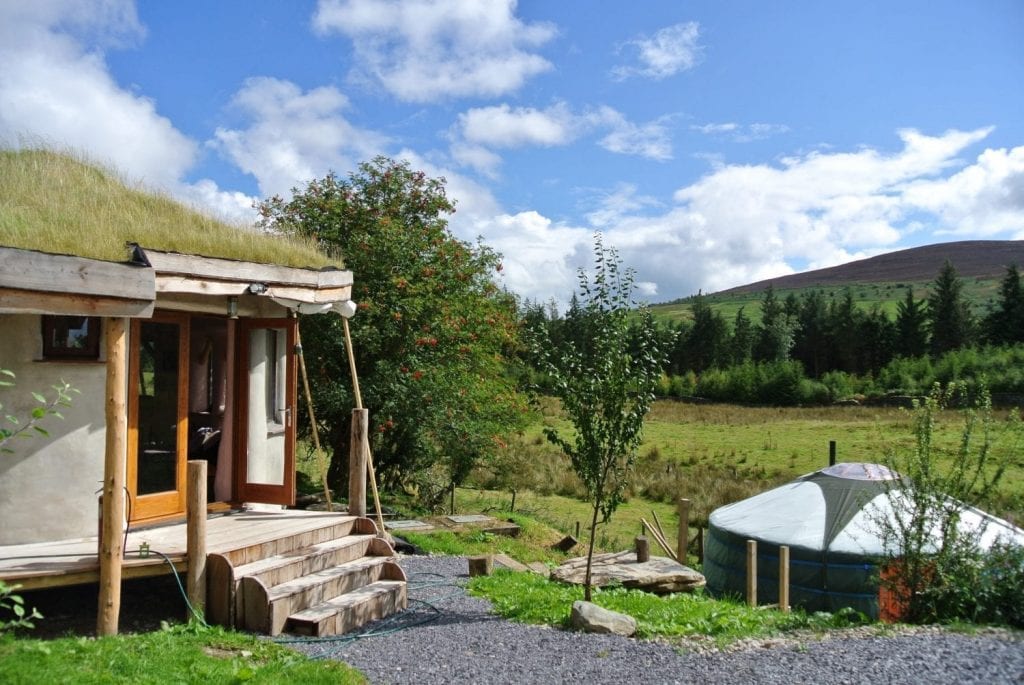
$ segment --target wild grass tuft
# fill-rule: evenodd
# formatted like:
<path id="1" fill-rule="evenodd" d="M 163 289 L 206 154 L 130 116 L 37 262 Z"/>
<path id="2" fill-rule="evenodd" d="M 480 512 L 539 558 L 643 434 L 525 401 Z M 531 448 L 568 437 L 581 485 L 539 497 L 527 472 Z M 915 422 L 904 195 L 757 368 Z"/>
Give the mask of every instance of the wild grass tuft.
<path id="1" fill-rule="evenodd" d="M 125 261 L 128 257 L 126 243 L 133 242 L 152 249 L 297 267 L 340 266 L 340 261 L 319 251 L 312 242 L 283 236 L 276 236 L 216 219 L 164 195 L 133 187 L 113 172 L 75 155 L 43 149 L 0 149 L 0 245 L 112 261 Z"/>

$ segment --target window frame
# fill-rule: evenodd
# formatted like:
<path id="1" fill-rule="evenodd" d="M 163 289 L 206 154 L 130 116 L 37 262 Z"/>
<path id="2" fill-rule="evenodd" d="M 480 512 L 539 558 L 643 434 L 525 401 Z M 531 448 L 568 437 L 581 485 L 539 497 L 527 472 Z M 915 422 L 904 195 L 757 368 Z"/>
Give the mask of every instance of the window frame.
<path id="1" fill-rule="evenodd" d="M 43 360 L 77 360 L 94 361 L 99 359 L 101 332 L 101 317 L 89 316 L 41 315 L 42 355 Z M 87 329 L 82 347 L 73 347 L 54 345 L 53 341 L 58 333 L 63 332 L 65 340 L 72 321 L 69 320 L 85 320 Z"/>

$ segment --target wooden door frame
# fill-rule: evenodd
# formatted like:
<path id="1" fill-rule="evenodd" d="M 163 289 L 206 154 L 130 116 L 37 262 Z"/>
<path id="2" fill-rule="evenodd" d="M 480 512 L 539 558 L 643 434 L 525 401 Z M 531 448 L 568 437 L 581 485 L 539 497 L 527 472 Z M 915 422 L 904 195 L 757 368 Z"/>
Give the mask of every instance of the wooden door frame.
<path id="1" fill-rule="evenodd" d="M 233 467 L 234 479 L 234 494 L 238 502 L 257 502 L 293 506 L 295 502 L 296 467 L 295 462 L 297 395 L 297 357 L 295 350 L 298 319 L 293 316 L 285 318 L 240 319 L 236 331 L 236 382 L 234 422 L 235 459 Z M 247 482 L 248 425 L 249 407 L 249 333 L 254 329 L 283 328 L 286 332 L 286 401 L 290 410 L 285 412 L 285 450 L 284 481 L 283 485 L 252 484 Z"/>
<path id="2" fill-rule="evenodd" d="M 130 499 L 129 522 L 152 521 L 182 516 L 185 512 L 186 498 L 186 464 L 188 456 L 188 404 L 190 315 L 186 313 L 158 311 L 149 319 L 132 319 L 129 340 L 128 410 L 128 439 L 126 484 Z M 170 323 L 179 325 L 177 418 L 176 435 L 176 490 L 144 495 L 137 495 L 138 480 L 139 438 L 138 428 L 140 356 L 141 326 L 145 323 Z"/>

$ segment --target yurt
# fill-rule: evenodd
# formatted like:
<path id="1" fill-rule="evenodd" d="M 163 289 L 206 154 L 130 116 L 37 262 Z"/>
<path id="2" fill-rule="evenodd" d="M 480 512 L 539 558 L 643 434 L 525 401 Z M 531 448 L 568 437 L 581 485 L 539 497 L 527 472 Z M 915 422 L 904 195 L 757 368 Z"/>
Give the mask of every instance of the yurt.
<path id="1" fill-rule="evenodd" d="M 876 619 L 879 614 L 878 592 L 879 560 L 886 555 L 880 522 L 897 515 L 891 497 L 900 497 L 898 476 L 882 465 L 862 463 L 841 463 L 804 476 L 771 490 L 715 510 L 710 517 L 703 569 L 709 591 L 717 596 L 745 594 L 747 540 L 757 541 L 757 590 L 760 603 L 778 602 L 779 546 L 790 547 L 790 603 L 810 611 L 835 611 L 848 606 Z M 980 533 L 980 544 L 986 548 L 999 539 L 1024 544 L 1024 530 L 974 508 L 964 508 L 960 526 Z M 893 484 L 895 493 L 887 494 Z"/>

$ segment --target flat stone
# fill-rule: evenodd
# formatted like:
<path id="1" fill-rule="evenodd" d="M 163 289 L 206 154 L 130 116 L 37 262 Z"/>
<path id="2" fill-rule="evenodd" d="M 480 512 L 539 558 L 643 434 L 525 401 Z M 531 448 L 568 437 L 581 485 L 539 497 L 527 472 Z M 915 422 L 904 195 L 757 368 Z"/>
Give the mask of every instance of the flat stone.
<path id="1" fill-rule="evenodd" d="M 478 523 L 485 523 L 493 520 L 493 518 L 484 515 L 476 514 L 472 514 L 470 515 L 450 515 L 446 517 L 449 521 L 457 524 Z"/>
<path id="2" fill-rule="evenodd" d="M 690 592 L 705 585 L 706 581 L 702 574 L 669 558 L 652 556 L 647 562 L 637 563 L 635 551 L 628 551 L 594 555 L 591 576 L 592 586 L 599 587 L 616 582 L 627 588 L 640 589 L 658 594 L 681 592 Z M 574 584 L 584 584 L 586 571 L 586 556 L 568 560 L 550 572 L 553 580 Z"/>
<path id="3" fill-rule="evenodd" d="M 571 624 L 574 629 L 590 633 L 615 634 L 630 637 L 636 633 L 637 627 L 636 621 L 633 617 L 606 609 L 592 603 L 578 600 L 573 603 L 571 611 Z"/>
<path id="4" fill-rule="evenodd" d="M 390 530 L 433 530 L 433 526 L 425 522 L 417 520 L 395 520 L 385 522 L 385 527 Z"/>

